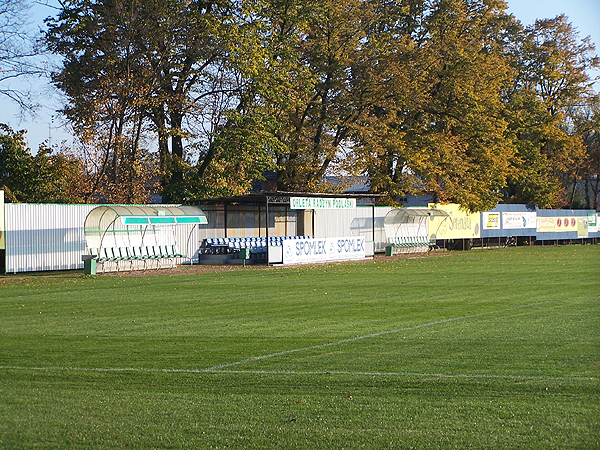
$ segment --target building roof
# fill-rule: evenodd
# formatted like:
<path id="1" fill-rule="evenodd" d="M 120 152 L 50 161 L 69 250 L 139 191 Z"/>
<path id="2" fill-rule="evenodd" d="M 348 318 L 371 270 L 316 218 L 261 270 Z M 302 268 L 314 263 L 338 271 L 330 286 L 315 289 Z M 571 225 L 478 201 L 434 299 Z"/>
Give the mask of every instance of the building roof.
<path id="1" fill-rule="evenodd" d="M 374 199 L 384 197 L 382 194 L 362 193 L 321 193 L 291 192 L 274 191 L 268 192 L 251 193 L 243 195 L 204 199 L 198 199 L 190 201 L 190 203 L 205 205 L 228 204 L 289 204 L 291 197 L 329 198 L 341 198 L 356 199 L 358 205 L 373 205 Z"/>

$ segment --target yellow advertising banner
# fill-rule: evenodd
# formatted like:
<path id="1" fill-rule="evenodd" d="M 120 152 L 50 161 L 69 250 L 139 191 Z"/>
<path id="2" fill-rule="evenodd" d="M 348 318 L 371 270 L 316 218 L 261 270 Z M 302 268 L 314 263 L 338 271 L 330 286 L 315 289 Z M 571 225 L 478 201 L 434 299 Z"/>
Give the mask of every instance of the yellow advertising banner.
<path id="1" fill-rule="evenodd" d="M 581 238 L 585 238 L 589 237 L 588 226 L 588 222 L 587 217 L 578 217 L 577 224 L 577 229 L 578 237 Z"/>
<path id="2" fill-rule="evenodd" d="M 429 204 L 429 207 L 442 210 L 448 213 L 449 217 L 431 217 L 429 223 L 429 232 L 430 237 L 434 234 L 436 239 L 466 239 L 479 238 L 481 234 L 480 214 L 462 210 L 459 204 Z M 487 217 L 492 225 L 494 221 L 494 218 Z"/>
<path id="3" fill-rule="evenodd" d="M 543 217 L 537 216 L 537 232 L 574 232 L 578 231 L 578 221 L 576 217 L 570 216 L 563 216 Z"/>
<path id="4" fill-rule="evenodd" d="M 485 212 L 481 215 L 483 215 L 483 221 L 482 226 L 484 230 L 489 229 L 500 229 L 500 212 Z"/>
<path id="5" fill-rule="evenodd" d="M 4 228 L 5 224 L 4 203 L 4 190 L 0 190 L 0 250 L 4 250 L 5 248 L 5 235 Z"/>

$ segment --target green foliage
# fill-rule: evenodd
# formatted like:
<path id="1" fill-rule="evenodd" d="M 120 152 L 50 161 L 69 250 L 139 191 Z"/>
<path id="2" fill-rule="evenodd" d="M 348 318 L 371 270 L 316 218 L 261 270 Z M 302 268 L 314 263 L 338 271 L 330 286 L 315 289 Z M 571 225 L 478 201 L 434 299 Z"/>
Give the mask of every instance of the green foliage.
<path id="1" fill-rule="evenodd" d="M 573 207 L 582 207 L 588 209 L 600 210 L 600 205 L 598 202 L 600 198 L 600 96 L 595 95 L 587 98 L 585 103 L 577 108 L 571 116 L 573 121 L 577 136 L 581 138 L 584 146 L 584 156 L 580 162 L 578 169 L 578 175 L 583 179 L 583 192 L 576 190 L 576 186 L 572 187 L 572 196 L 578 195 L 581 197 L 578 204 L 573 204 Z"/>
<path id="2" fill-rule="evenodd" d="M 498 36 L 506 26 L 503 2 L 469 2 L 445 0 L 431 3 L 416 2 L 412 5 L 413 11 L 399 9 L 404 13 L 418 14 L 421 20 L 395 24 L 392 17 L 386 18 L 392 25 L 387 28 L 377 27 L 369 39 L 376 50 L 376 71 L 371 71 L 370 78 L 381 83 L 373 98 L 370 116 L 363 122 L 358 138 L 362 145 L 358 149 L 360 158 L 375 184 L 374 189 L 388 191 L 395 184 L 398 190 L 407 193 L 419 192 L 432 194 L 435 201 L 454 201 L 474 211 L 493 207 L 498 201 L 505 183 L 513 147 L 505 138 L 507 124 L 502 116 L 501 91 L 511 78 Z M 393 8 L 391 14 L 399 14 Z"/>
<path id="3" fill-rule="evenodd" d="M 70 103 L 63 111 L 76 126 L 76 130 L 90 141 L 99 137 L 104 142 L 105 162 L 98 171 L 100 176 L 107 175 L 110 180 L 116 180 L 126 171 L 120 166 L 129 164 L 142 153 L 140 135 L 154 134 L 157 143 L 164 200 L 168 202 L 182 199 L 170 196 L 183 189 L 178 185 L 184 183 L 184 139 L 195 137 L 184 129 L 186 118 L 191 117 L 203 126 L 205 118 L 217 117 L 232 106 L 227 96 L 238 95 L 239 87 L 230 66 L 231 52 L 239 41 L 234 41 L 239 35 L 238 23 L 233 20 L 236 13 L 228 2 L 179 1 L 144 1 L 130 0 L 114 2 L 82 1 L 66 2 L 57 19 L 50 20 L 46 40 L 52 51 L 64 57 L 63 69 L 54 76 L 54 83 L 66 93 Z M 136 183 L 134 177 L 124 182 Z M 204 172 L 205 168 L 201 163 L 198 169 Z"/>
<path id="4" fill-rule="evenodd" d="M 198 197 L 245 193 L 266 169 L 277 171 L 280 190 L 325 191 L 335 188 L 324 179 L 328 175 L 368 175 L 373 192 L 386 194 L 388 203 L 405 194 L 430 194 L 436 202 L 456 202 L 473 211 L 492 208 L 499 201 L 536 204 L 542 208 L 572 205 L 576 183 L 588 175 L 591 121 L 580 105 L 593 103 L 589 68 L 599 67 L 592 43 L 581 39 L 565 16 L 541 20 L 526 28 L 507 13 L 503 0 L 388 0 L 203 2 L 198 0 L 139 1 L 76 0 L 65 3 L 58 17 L 50 20 L 46 40 L 50 49 L 63 57 L 63 66 L 53 79 L 69 100 L 63 111 L 85 143 L 100 155 L 93 185 L 108 185 L 113 193 L 130 192 L 129 201 L 144 199 L 135 188 L 159 176 L 164 201 L 183 201 Z M 157 151 L 158 171 L 151 165 L 129 167 L 153 151 Z M 110 201 L 124 200 L 113 194 Z"/>
<path id="5" fill-rule="evenodd" d="M 570 188 L 580 177 L 578 170 L 586 152 L 581 137 L 573 126 L 575 116 L 580 115 L 577 111 L 586 107 L 594 96 L 589 71 L 599 65 L 598 57 L 594 53 L 594 46 L 586 39 L 579 41 L 577 32 L 563 14 L 553 19 L 538 20 L 533 24 L 514 36 L 515 47 L 510 59 L 515 71 L 514 83 L 510 90 L 506 109 L 517 152 L 513 161 L 513 171 L 507 185 L 506 200 L 511 202 L 535 204 L 541 207 L 572 207 L 569 197 Z"/>
<path id="6" fill-rule="evenodd" d="M 82 201 L 77 192 L 78 182 L 81 178 L 81 166 L 77 158 L 61 153 L 53 154 L 50 148 L 41 146 L 36 154 L 32 155 L 25 142 L 24 131 L 16 132 L 4 124 L 0 124 L 0 188 L 5 190 L 6 201 L 11 202 L 77 203 Z"/>

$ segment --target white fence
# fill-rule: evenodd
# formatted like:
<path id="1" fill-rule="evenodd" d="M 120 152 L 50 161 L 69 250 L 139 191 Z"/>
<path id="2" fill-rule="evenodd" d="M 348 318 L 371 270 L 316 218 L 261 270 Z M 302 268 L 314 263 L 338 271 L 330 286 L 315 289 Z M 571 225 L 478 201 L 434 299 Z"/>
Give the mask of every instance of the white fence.
<path id="1" fill-rule="evenodd" d="M 11 273 L 35 271 L 63 270 L 83 268 L 81 257 L 85 250 L 84 223 L 86 216 L 96 205 L 21 204 L 7 203 L 5 207 L 6 233 L 6 272 Z"/>
<path id="2" fill-rule="evenodd" d="M 384 228 L 384 219 L 386 215 L 392 208 L 386 207 L 359 206 L 355 209 L 341 210 L 315 210 L 314 231 L 315 237 L 321 238 L 337 236 L 353 237 L 358 236 L 364 237 L 367 242 L 374 242 L 374 252 L 381 252 L 385 250 L 387 240 Z"/>
<path id="3" fill-rule="evenodd" d="M 87 252 L 84 230 L 85 218 L 90 211 L 99 205 L 20 204 L 9 203 L 5 205 L 6 235 L 6 273 L 44 271 L 83 269 L 82 255 Z M 391 208 L 387 207 L 359 207 L 351 210 L 314 210 L 314 236 L 320 238 L 336 236 L 355 237 L 364 237 L 367 242 L 374 242 L 374 252 L 385 251 L 386 239 L 383 223 L 384 217 Z M 187 226 L 177 226 L 172 232 L 179 249 L 183 253 L 194 263 L 198 262 L 198 252 L 200 243 L 204 238 L 223 236 L 225 223 L 223 211 L 213 211 L 207 209 L 208 226 L 193 227 Z M 276 234 L 296 234 L 296 211 L 284 216 L 274 209 L 271 213 L 273 225 L 272 232 Z M 234 224 L 230 217 L 228 225 L 230 233 L 236 228 L 235 232 L 242 236 L 246 232 L 256 232 L 258 224 L 254 214 L 249 225 L 246 219 Z M 179 264 L 187 260 L 180 258 Z"/>
<path id="4" fill-rule="evenodd" d="M 85 219 L 88 213 L 99 205 L 20 204 L 9 203 L 5 205 L 6 235 L 6 273 L 83 269 L 82 255 L 87 252 L 84 231 Z M 180 250 L 195 262 L 198 262 L 199 232 L 205 233 L 204 228 L 183 225 L 174 228 L 174 238 Z M 177 261 L 184 262 L 185 258 Z"/>

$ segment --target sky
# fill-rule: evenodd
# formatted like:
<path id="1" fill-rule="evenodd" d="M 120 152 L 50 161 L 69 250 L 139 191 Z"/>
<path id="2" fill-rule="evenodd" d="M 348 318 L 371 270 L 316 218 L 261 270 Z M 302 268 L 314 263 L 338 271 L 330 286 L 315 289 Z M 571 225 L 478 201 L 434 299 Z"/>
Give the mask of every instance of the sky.
<path id="1" fill-rule="evenodd" d="M 21 115 L 17 106 L 5 98 L 0 98 L 0 123 L 7 124 L 16 130 L 27 129 L 26 138 L 30 148 L 35 152 L 41 143 L 48 140 L 52 146 L 64 141 L 69 146 L 73 141 L 71 135 L 56 111 L 62 106 L 62 100 L 59 93 L 49 84 L 47 79 L 38 79 L 30 82 L 35 92 L 35 98 L 40 107 L 37 111 L 35 117 Z M 600 0 L 507 0 L 508 6 L 508 11 L 525 25 L 531 24 L 537 19 L 552 18 L 560 14 L 565 14 L 580 33 L 580 39 L 590 35 L 592 42 L 596 43 L 596 53 L 600 53 Z M 31 8 L 32 20 L 32 26 L 43 27 L 43 19 L 57 12 L 51 7 L 59 4 L 57 0 L 38 0 L 50 6 L 37 3 Z"/>

